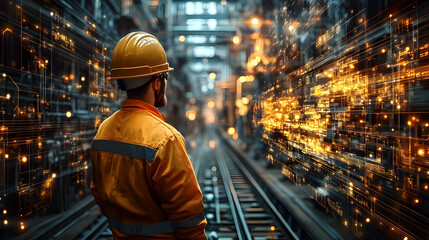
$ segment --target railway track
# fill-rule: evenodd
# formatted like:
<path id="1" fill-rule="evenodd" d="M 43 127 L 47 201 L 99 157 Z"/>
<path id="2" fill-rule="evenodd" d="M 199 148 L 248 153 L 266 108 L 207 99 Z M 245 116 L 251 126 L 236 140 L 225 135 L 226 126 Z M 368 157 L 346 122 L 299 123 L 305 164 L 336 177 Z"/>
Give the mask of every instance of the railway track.
<path id="1" fill-rule="evenodd" d="M 219 136 L 215 134 L 210 134 L 217 137 L 200 145 L 207 146 L 211 145 L 211 148 L 203 148 L 200 150 L 205 157 L 199 157 L 201 167 L 196 169 L 197 176 L 203 192 L 206 209 L 205 209 L 208 222 L 206 230 L 209 239 L 300 239 L 271 202 L 254 179 L 248 177 L 231 156 L 232 152 L 224 144 Z"/>

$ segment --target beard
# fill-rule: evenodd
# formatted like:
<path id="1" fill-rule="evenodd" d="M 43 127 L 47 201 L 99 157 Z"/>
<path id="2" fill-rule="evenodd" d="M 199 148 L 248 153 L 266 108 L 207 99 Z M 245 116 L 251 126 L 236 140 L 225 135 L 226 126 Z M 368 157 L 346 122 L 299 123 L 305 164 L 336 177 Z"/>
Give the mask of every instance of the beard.
<path id="1" fill-rule="evenodd" d="M 165 81 L 161 81 L 161 85 L 160 90 L 156 91 L 155 94 L 155 103 L 154 105 L 156 108 L 163 107 L 167 105 L 167 99 L 165 93 Z"/>

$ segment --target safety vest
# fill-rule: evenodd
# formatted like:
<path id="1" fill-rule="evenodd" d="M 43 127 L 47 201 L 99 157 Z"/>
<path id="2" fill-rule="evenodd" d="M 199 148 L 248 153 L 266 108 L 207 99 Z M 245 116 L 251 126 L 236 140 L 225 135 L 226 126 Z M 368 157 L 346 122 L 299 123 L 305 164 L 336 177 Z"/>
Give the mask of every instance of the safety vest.
<path id="1" fill-rule="evenodd" d="M 204 228 L 207 223 L 203 213 L 204 208 L 201 192 L 190 161 L 185 150 L 184 137 L 174 128 L 165 122 L 164 118 L 155 107 L 142 101 L 129 99 L 123 103 L 122 108 L 107 119 L 101 124 L 92 144 L 91 151 L 92 171 L 91 191 L 103 214 L 108 218 L 109 224 L 115 238 L 129 237 L 133 236 L 142 239 L 206 239 Z"/>

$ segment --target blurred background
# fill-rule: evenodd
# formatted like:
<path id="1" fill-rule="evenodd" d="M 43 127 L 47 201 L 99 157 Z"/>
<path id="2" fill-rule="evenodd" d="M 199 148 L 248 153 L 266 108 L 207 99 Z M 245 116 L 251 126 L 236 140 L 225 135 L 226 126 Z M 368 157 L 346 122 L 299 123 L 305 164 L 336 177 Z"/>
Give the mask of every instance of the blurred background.
<path id="1" fill-rule="evenodd" d="M 375 239 L 429 239 L 429 2 L 421 0 L 398 1 L 388 0 L 205 0 L 1 0 L 0 5 L 0 215 L 0 239 L 18 238 L 34 234 L 35 229 L 52 224 L 60 216 L 93 200 L 89 190 L 91 167 L 88 149 L 100 123 L 118 109 L 126 96 L 109 77 L 110 59 L 114 46 L 121 37 L 132 31 L 146 31 L 156 36 L 165 48 L 170 65 L 176 69 L 168 75 L 168 105 L 160 110 L 169 122 L 185 136 L 187 147 L 192 159 L 194 149 L 202 143 L 202 137 L 209 127 L 226 134 L 224 138 L 264 167 L 268 171 L 278 173 L 285 183 L 296 187 L 317 211 L 324 212 L 346 232 L 345 238 Z"/>

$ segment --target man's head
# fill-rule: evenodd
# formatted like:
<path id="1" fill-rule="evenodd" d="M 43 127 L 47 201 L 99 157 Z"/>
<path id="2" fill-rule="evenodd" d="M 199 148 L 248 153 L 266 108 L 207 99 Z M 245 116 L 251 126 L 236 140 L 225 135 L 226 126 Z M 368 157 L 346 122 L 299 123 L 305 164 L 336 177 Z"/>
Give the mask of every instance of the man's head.
<path id="1" fill-rule="evenodd" d="M 112 56 L 111 78 L 117 80 L 119 88 L 127 91 L 128 98 L 141 99 L 157 107 L 165 106 L 167 102 L 165 94 L 166 84 L 168 72 L 172 70 L 167 62 L 165 51 L 157 39 L 153 35 L 143 32 L 133 32 L 125 36 L 117 43 Z"/>

